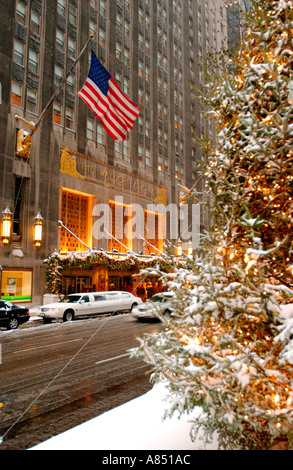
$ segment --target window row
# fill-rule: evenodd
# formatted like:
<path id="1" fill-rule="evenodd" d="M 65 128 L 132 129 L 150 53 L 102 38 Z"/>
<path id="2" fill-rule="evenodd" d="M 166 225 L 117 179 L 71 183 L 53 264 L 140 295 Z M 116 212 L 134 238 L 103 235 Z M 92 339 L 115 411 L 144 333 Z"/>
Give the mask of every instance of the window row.
<path id="1" fill-rule="evenodd" d="M 20 84 L 16 82 L 12 82 L 11 95 L 11 103 L 16 106 L 20 107 L 24 107 L 24 104 L 27 110 L 28 111 L 35 114 L 37 113 L 37 104 L 38 94 L 35 90 L 28 88 L 27 87 L 26 96 L 24 96 L 23 86 Z"/>
<path id="2" fill-rule="evenodd" d="M 29 15 L 28 7 L 26 3 L 20 0 L 17 0 L 16 9 L 16 21 L 30 28 L 30 32 L 39 36 L 40 36 L 41 30 L 41 16 L 39 13 L 32 9 Z"/>
<path id="3" fill-rule="evenodd" d="M 74 4 L 67 0 L 57 0 L 57 11 L 61 16 L 66 17 L 67 17 L 70 24 L 74 26 L 78 26 L 78 9 Z"/>
<path id="4" fill-rule="evenodd" d="M 14 45 L 14 53 L 13 58 L 14 62 L 18 64 L 18 65 L 25 66 L 26 58 L 25 52 L 26 45 L 20 41 L 16 39 L 15 38 Z M 28 50 L 28 70 L 34 74 L 38 74 L 39 62 L 39 52 L 34 49 L 29 47 Z"/>

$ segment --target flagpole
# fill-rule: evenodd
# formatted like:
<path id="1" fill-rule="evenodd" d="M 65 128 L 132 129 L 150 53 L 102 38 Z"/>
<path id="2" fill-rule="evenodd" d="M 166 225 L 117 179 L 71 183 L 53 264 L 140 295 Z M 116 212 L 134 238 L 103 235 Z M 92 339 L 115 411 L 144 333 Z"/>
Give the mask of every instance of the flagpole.
<path id="1" fill-rule="evenodd" d="M 93 251 L 91 247 L 89 246 L 76 235 L 65 226 L 61 220 L 58 220 L 59 227 L 57 228 L 61 228 L 61 227 L 66 230 L 69 234 L 76 238 L 77 240 L 88 248 L 89 252 L 91 252 Z"/>
<path id="2" fill-rule="evenodd" d="M 35 126 L 37 129 L 48 110 L 60 92 L 62 88 L 71 74 L 76 65 L 85 51 L 88 46 L 89 42 L 93 39 L 93 35 L 91 35 L 88 40 L 86 44 L 69 70 L 66 76 L 63 80 L 60 85 L 55 92 L 42 112 Z M 35 132 L 33 129 L 31 133 Z"/>
<path id="3" fill-rule="evenodd" d="M 31 129 L 30 134 L 31 137 L 37 129 L 54 101 L 59 94 L 64 85 L 78 62 L 88 46 L 88 45 L 93 38 L 95 36 L 91 35 L 75 61 L 69 70 L 65 78 L 64 78 L 59 86 L 43 110 L 39 117 L 37 121 L 33 126 L 29 125 Z M 20 120 L 26 124 L 26 123 L 26 121 L 18 116 L 14 116 L 17 117 L 15 118 Z M 31 124 L 32 123 L 27 123 L 27 124 Z"/>

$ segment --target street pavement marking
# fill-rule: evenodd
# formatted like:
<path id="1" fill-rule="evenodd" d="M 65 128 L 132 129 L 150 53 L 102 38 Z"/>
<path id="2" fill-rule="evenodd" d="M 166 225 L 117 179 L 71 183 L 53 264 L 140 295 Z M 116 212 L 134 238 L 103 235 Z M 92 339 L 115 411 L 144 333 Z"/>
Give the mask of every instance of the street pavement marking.
<path id="1" fill-rule="evenodd" d="M 125 354 L 117 356 L 104 360 L 94 363 L 97 365 L 112 361 L 125 357 L 129 357 L 129 354 Z"/>
<path id="2" fill-rule="evenodd" d="M 81 339 L 76 339 L 62 342 L 50 344 L 51 345 L 46 345 L 35 347 L 30 348 L 28 349 L 18 350 L 13 352 L 14 354 L 23 353 L 21 352 L 26 352 L 38 349 L 44 349 L 44 348 L 56 346 L 74 342 L 80 341 L 84 338 L 79 338 Z"/>

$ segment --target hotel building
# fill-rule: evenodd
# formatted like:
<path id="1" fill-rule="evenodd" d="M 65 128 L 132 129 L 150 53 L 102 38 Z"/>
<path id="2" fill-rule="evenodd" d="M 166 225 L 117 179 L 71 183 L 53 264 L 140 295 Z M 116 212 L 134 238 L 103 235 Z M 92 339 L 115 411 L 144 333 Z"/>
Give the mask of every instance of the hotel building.
<path id="1" fill-rule="evenodd" d="M 202 117 L 200 103 L 194 96 L 194 89 L 202 86 L 207 54 L 227 48 L 227 12 L 223 0 L 6 0 L 0 4 L 0 79 L 1 91 L 0 118 L 0 175 L 1 179 L 0 210 L 3 216 L 1 227 L 2 242 L 0 248 L 1 282 L 1 297 L 33 305 L 41 304 L 48 285 L 45 260 L 53 253 L 63 266 L 59 272 L 59 290 L 64 293 L 86 289 L 104 290 L 112 284 L 119 290 L 134 282 L 130 254 L 141 254 L 141 262 L 154 259 L 165 250 L 160 232 L 163 217 L 156 209 L 156 204 L 177 206 L 181 186 L 191 188 L 198 177 L 197 170 L 203 155 L 197 139 L 207 135 L 215 137 L 215 128 Z M 105 131 L 98 120 L 77 94 L 85 82 L 89 70 L 91 49 L 95 52 L 122 90 L 142 111 L 125 142 L 114 141 Z M 92 40 L 33 134 L 29 154 L 18 150 L 19 129 L 29 133 L 33 126 L 68 73 L 91 34 Z M 144 231 L 133 238 L 129 233 L 134 207 L 143 211 Z M 107 225 L 108 236 L 101 237 L 101 210 L 109 207 L 113 224 Z M 189 239 L 182 236 L 183 248 L 187 249 Z M 199 225 L 204 228 L 207 223 L 203 216 Z M 35 234 L 42 229 L 41 237 Z M 3 233 L 8 226 L 8 235 Z"/>

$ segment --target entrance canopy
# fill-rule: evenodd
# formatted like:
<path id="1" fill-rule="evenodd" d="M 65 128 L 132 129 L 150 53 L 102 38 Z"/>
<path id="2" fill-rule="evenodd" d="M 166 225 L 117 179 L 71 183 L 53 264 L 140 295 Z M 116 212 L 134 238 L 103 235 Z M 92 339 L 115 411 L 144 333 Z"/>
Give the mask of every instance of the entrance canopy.
<path id="1" fill-rule="evenodd" d="M 145 270 L 145 274 L 149 274 L 149 268 L 151 268 L 151 275 L 159 275 L 161 271 L 168 272 L 174 271 L 174 269 L 187 266 L 185 258 L 178 258 L 164 254 L 152 255 L 147 255 L 137 254 L 133 252 L 123 253 L 119 253 L 118 251 L 108 252 L 101 250 L 93 250 L 85 252 L 74 252 L 60 253 L 57 249 L 43 262 L 46 266 L 46 287 L 49 292 L 53 294 L 60 294 L 62 291 L 62 277 L 65 272 L 67 276 L 76 275 L 76 272 L 82 273 L 82 271 L 93 271 L 93 277 L 92 284 L 97 286 L 101 283 L 100 278 L 108 278 L 110 273 L 114 271 L 129 276 L 136 274 L 143 275 Z"/>

